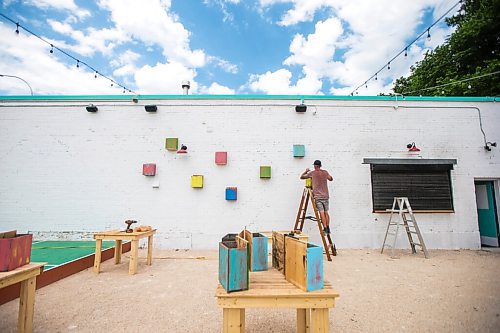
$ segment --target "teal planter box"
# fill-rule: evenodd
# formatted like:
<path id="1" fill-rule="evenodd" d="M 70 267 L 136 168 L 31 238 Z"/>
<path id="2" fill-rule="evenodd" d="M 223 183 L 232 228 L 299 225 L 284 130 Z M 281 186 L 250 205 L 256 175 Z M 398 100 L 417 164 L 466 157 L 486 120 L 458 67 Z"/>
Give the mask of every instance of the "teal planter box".
<path id="1" fill-rule="evenodd" d="M 293 145 L 293 156 L 296 157 L 305 157 L 305 146 L 303 145 Z"/>
<path id="2" fill-rule="evenodd" d="M 219 243 L 219 282 L 227 292 L 239 291 L 244 290 L 248 290 L 249 286 L 248 246 L 248 242 L 236 236 L 235 241 L 223 241 Z"/>
<path id="3" fill-rule="evenodd" d="M 241 232 L 239 236 L 244 239 L 248 241 L 250 258 L 250 271 L 268 271 L 268 237 L 265 236 L 259 233 L 252 233 L 247 230 Z"/>
<path id="4" fill-rule="evenodd" d="M 324 285 L 323 260 L 323 248 L 319 246 L 299 240 L 293 237 L 285 237 L 285 279 L 305 291 L 313 291 L 323 289 Z"/>
<path id="5" fill-rule="evenodd" d="M 237 199 L 237 187 L 227 187 L 225 192 L 225 196 L 226 200 L 232 201 L 236 201 Z"/>

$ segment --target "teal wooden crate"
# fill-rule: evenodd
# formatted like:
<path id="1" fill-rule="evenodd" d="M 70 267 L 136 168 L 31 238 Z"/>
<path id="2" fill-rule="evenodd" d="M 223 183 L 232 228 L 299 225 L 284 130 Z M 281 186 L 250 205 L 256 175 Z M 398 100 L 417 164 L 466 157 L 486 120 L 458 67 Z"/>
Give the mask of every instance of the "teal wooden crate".
<path id="1" fill-rule="evenodd" d="M 249 286 L 249 276 L 248 253 L 248 242 L 238 237 L 237 236 L 235 241 L 223 241 L 219 243 L 219 282 L 227 292 L 239 291 L 244 290 L 248 290 Z"/>
<path id="2" fill-rule="evenodd" d="M 245 230 L 240 233 L 240 237 L 248 241 L 250 257 L 249 258 L 251 271 L 264 271 L 268 270 L 268 237 L 265 236 L 259 233 L 253 233 L 247 230 Z"/>
<path id="3" fill-rule="evenodd" d="M 324 286 L 323 259 L 323 248 L 313 244 L 301 241 L 293 237 L 285 237 L 285 279 L 305 291 L 312 291 L 322 289 Z"/>

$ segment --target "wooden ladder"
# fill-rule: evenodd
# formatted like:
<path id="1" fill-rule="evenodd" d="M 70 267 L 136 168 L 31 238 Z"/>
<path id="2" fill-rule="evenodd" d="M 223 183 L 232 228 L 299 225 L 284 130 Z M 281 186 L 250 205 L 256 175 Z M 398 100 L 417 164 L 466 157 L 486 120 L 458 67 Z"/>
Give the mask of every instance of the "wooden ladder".
<path id="1" fill-rule="evenodd" d="M 407 197 L 395 197 L 393 202 L 392 209 L 385 210 L 391 213 L 388 224 L 381 252 L 382 254 L 385 247 L 391 247 L 391 256 L 394 257 L 394 251 L 399 231 L 399 225 L 404 226 L 413 254 L 417 253 L 416 246 L 420 247 L 424 253 L 426 259 L 430 258 L 422 236 L 417 224 L 415 217 Z M 395 213 L 399 214 L 401 221 L 393 221 L 393 216 Z M 392 244 L 388 244 L 388 235 L 392 236 L 393 238 Z M 414 235 L 417 235 L 418 241 L 414 240 Z"/>
<path id="2" fill-rule="evenodd" d="M 305 220 L 310 219 L 317 222 L 318 227 L 322 241 L 328 261 L 332 261 L 331 255 L 336 256 L 337 253 L 336 248 L 332 241 L 330 234 L 325 234 L 318 209 L 317 209 L 313 194 L 311 187 L 305 186 L 301 199 L 294 227 L 294 232 L 302 232 Z M 311 216 L 306 216 L 308 205 L 310 198 L 312 204 L 313 210 L 315 214 L 315 217 Z"/>

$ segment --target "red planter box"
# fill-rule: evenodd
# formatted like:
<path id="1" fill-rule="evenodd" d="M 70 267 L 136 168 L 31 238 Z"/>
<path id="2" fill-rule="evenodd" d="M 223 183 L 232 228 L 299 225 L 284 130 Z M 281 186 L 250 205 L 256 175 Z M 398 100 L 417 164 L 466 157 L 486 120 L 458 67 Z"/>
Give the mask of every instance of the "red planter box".
<path id="1" fill-rule="evenodd" d="M 0 233 L 0 272 L 10 271 L 29 263 L 30 259 L 32 244 L 32 234 L 21 234 L 17 235 L 15 231 Z"/>

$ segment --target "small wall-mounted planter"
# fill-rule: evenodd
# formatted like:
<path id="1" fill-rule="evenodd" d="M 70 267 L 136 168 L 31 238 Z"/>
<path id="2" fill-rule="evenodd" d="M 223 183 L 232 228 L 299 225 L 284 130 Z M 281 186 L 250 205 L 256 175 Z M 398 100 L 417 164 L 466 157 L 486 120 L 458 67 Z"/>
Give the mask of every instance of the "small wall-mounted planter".
<path id="1" fill-rule="evenodd" d="M 226 200 L 232 201 L 236 201 L 237 199 L 237 187 L 227 187 L 226 189 L 225 196 Z"/>
<path id="2" fill-rule="evenodd" d="M 241 238 L 236 236 L 234 241 L 223 241 L 219 243 L 219 282 L 227 292 L 246 290 L 248 290 L 249 286 L 248 248 L 248 242 Z"/>
<path id="3" fill-rule="evenodd" d="M 143 164 L 143 175 L 146 176 L 155 176 L 156 172 L 156 164 L 152 163 L 147 163 L 149 164 Z"/>
<path id="4" fill-rule="evenodd" d="M 322 289 L 324 286 L 323 269 L 323 248 L 313 244 L 304 242 L 292 237 L 285 237 L 285 279 L 305 291 L 312 291 Z"/>
<path id="5" fill-rule="evenodd" d="M 32 246 L 32 234 L 17 234 L 16 230 L 0 233 L 0 272 L 10 271 L 22 266 L 30 263 L 31 250 Z"/>
<path id="6" fill-rule="evenodd" d="M 250 271 L 264 271 L 268 270 L 268 238 L 260 233 L 253 233 L 247 230 L 243 230 L 238 236 L 248 241 L 249 248 L 250 262 Z"/>
<path id="7" fill-rule="evenodd" d="M 226 165 L 227 163 L 227 152 L 215 152 L 215 164 L 218 165 Z"/>
<path id="8" fill-rule="evenodd" d="M 192 175 L 191 178 L 191 187 L 194 188 L 203 188 L 203 175 Z"/>
<path id="9" fill-rule="evenodd" d="M 260 178 L 271 178 L 271 166 L 260 166 Z"/>
<path id="10" fill-rule="evenodd" d="M 293 145 L 293 156 L 296 157 L 305 157 L 305 146 L 303 145 Z"/>
<path id="11" fill-rule="evenodd" d="M 177 151 L 178 149 L 178 138 L 166 138 L 166 146 L 165 146 L 167 150 L 172 151 Z"/>

